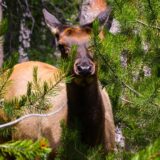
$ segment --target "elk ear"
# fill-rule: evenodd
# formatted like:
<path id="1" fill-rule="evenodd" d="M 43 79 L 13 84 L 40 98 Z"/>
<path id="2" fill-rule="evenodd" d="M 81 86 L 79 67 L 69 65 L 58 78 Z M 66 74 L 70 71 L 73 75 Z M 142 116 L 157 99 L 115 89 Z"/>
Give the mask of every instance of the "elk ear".
<path id="1" fill-rule="evenodd" d="M 107 6 L 106 10 L 100 13 L 97 17 L 98 21 L 99 19 L 100 25 L 104 25 L 105 26 L 109 29 L 110 29 L 112 24 L 113 18 L 111 14 L 111 12 L 112 10 L 110 6 Z"/>
<path id="2" fill-rule="evenodd" d="M 109 23 L 111 11 L 111 8 L 106 4 L 105 0 L 84 0 L 81 7 L 80 16 L 80 25 L 83 26 L 87 26 L 87 25 L 91 26 L 95 19 L 98 19 L 101 25 L 107 25 L 107 23 Z"/>
<path id="3" fill-rule="evenodd" d="M 59 28 L 61 25 L 61 24 L 57 18 L 46 10 L 47 9 L 43 9 L 43 13 L 44 15 L 45 21 L 48 27 L 51 31 L 53 34 L 58 34 L 59 32 Z"/>

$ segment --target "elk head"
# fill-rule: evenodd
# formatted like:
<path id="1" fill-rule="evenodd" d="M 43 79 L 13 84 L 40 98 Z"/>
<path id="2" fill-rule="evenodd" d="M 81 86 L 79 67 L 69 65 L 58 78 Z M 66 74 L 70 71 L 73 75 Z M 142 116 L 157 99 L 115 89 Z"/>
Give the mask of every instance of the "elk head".
<path id="1" fill-rule="evenodd" d="M 93 54 L 89 47 L 90 47 L 90 39 L 92 30 L 91 25 L 94 19 L 98 18 L 101 24 L 102 21 L 109 22 L 105 19 L 110 15 L 110 8 L 107 7 L 106 3 L 102 0 L 90 0 L 87 4 L 83 2 L 80 17 L 80 25 L 78 26 L 69 26 L 61 24 L 54 15 L 50 14 L 47 10 L 44 9 L 43 12 L 45 19 L 45 21 L 47 25 L 51 31 L 55 36 L 56 37 L 58 46 L 61 52 L 61 56 L 62 58 L 66 58 L 69 56 L 70 52 L 72 46 L 75 45 L 77 46 L 77 51 L 74 62 L 73 71 L 74 76 L 84 78 L 96 75 L 96 64 L 94 60 Z M 91 15 L 91 14 L 93 10 L 95 10 L 94 17 L 93 19 L 93 16 L 89 16 L 87 17 L 83 14 L 87 15 Z M 88 5 L 88 9 L 86 11 L 86 5 Z"/>

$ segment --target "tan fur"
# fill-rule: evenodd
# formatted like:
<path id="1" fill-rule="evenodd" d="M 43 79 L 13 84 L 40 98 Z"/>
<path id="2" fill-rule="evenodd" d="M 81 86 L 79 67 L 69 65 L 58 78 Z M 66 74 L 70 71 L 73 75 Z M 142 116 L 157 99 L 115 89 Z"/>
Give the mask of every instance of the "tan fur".
<path id="1" fill-rule="evenodd" d="M 112 110 L 112 108 L 109 96 L 108 95 L 108 94 L 105 89 L 100 89 L 101 94 L 102 96 L 102 100 L 104 104 L 105 114 L 105 144 L 108 144 L 104 147 L 109 151 L 113 151 L 115 148 L 115 129 L 113 117 Z"/>
<path id="2" fill-rule="evenodd" d="M 58 69 L 50 65 L 40 62 L 34 62 L 30 61 L 30 62 L 23 63 L 21 64 L 17 64 L 14 68 L 13 72 L 10 78 L 11 82 L 11 84 L 8 89 L 6 96 L 5 94 L 5 99 L 9 99 L 14 97 L 12 96 L 16 96 L 16 97 L 21 95 L 26 94 L 27 88 L 27 84 L 29 80 L 31 82 L 33 79 L 33 69 L 36 67 L 38 67 L 38 78 L 42 80 L 43 81 L 47 80 L 52 79 L 53 83 L 55 83 L 54 76 L 54 75 L 57 71 L 58 74 Z"/>
<path id="3" fill-rule="evenodd" d="M 60 83 L 58 86 L 59 90 L 56 96 L 54 95 L 50 100 L 52 104 L 52 106 L 48 112 L 51 112 L 57 109 L 62 106 L 64 106 L 62 110 L 56 114 L 52 116 L 40 118 L 34 117 L 26 119 L 16 125 L 12 136 L 14 140 L 21 139 L 31 139 L 35 140 L 44 137 L 48 139 L 50 145 L 53 149 L 53 152 L 55 152 L 55 149 L 60 142 L 61 130 L 60 123 L 62 120 L 66 120 L 67 114 L 67 103 L 66 92 L 66 88 L 64 83 Z M 18 96 L 25 94 L 27 89 L 27 85 L 28 81 L 32 81 L 33 77 L 33 69 L 34 67 L 38 67 L 38 78 L 42 81 L 52 80 L 53 84 L 55 83 L 54 74 L 55 74 L 60 71 L 56 68 L 50 65 L 40 62 L 34 62 L 30 61 L 32 62 L 26 62 L 21 64 L 17 64 L 14 68 L 14 70 L 10 78 L 11 82 L 11 83 L 8 88 L 8 90 L 5 96 L 6 99 L 11 99 Z"/>
<path id="4" fill-rule="evenodd" d="M 93 0 L 93 2 L 91 4 L 91 11 L 93 12 L 97 10 L 102 12 L 103 11 L 107 8 L 107 5 L 105 1 L 103 0 Z"/>

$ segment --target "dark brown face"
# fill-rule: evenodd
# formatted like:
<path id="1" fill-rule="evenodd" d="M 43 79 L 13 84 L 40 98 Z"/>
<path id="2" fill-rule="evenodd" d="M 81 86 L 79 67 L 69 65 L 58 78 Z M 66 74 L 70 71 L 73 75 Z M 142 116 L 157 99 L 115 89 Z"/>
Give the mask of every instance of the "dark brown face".
<path id="1" fill-rule="evenodd" d="M 94 75 L 95 73 L 95 64 L 93 60 L 93 54 L 89 47 L 90 47 L 89 42 L 90 44 L 90 39 L 91 29 L 87 27 L 68 27 L 58 34 L 58 45 L 61 52 L 61 54 L 63 58 L 67 58 L 69 56 L 71 49 L 72 46 L 75 45 L 77 46 L 77 52 L 75 58 L 74 66 L 73 67 L 73 71 L 76 76 L 81 76 L 85 77 L 87 76 Z"/>

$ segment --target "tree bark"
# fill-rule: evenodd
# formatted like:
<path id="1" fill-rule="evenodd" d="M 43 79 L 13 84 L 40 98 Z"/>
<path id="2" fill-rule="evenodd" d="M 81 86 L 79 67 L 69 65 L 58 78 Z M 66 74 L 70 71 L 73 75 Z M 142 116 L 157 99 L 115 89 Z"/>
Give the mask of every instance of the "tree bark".
<path id="1" fill-rule="evenodd" d="M 3 51 L 3 36 L 1 36 L 0 39 L 0 67 L 2 67 L 4 54 Z M 2 7 L 1 3 L 2 5 L 2 0 L 0 0 L 0 24 L 2 21 L 3 16 L 2 13 Z"/>
<path id="2" fill-rule="evenodd" d="M 23 7 L 24 8 L 23 11 L 22 18 L 20 23 L 20 27 L 19 42 L 20 43 L 19 48 L 19 63 L 21 63 L 29 60 L 28 51 L 31 45 L 31 37 L 34 26 L 34 21 L 35 23 L 34 17 L 32 15 L 31 11 L 29 7 L 28 0 L 24 0 L 25 4 Z M 28 25 L 29 22 L 27 21 L 31 21 L 32 25 L 33 26 Z"/>

